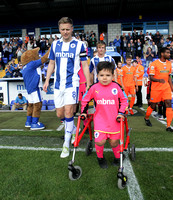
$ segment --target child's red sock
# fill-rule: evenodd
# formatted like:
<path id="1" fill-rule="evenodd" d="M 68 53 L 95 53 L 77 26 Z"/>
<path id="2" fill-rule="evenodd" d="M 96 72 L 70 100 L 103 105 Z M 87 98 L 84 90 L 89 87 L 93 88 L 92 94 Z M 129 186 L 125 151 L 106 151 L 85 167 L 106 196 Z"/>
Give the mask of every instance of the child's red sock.
<path id="1" fill-rule="evenodd" d="M 95 144 L 96 152 L 98 158 L 103 158 L 103 156 L 104 144 L 103 146 L 99 146 Z"/>
<path id="2" fill-rule="evenodd" d="M 115 158 L 120 158 L 120 145 L 118 143 L 118 146 L 113 148 L 112 146 L 112 148 Z"/>

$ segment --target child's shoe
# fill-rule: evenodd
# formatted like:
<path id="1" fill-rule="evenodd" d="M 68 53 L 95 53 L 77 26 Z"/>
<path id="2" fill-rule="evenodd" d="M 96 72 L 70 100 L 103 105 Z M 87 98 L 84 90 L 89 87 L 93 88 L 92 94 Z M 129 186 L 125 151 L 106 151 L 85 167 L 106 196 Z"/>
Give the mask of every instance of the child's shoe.
<path id="1" fill-rule="evenodd" d="M 61 158 L 65 158 L 69 156 L 70 152 L 69 153 L 69 148 L 65 146 L 63 146 L 62 151 L 60 157 Z"/>
<path id="2" fill-rule="evenodd" d="M 134 115 L 134 113 L 131 107 L 130 109 L 129 107 L 129 111 L 131 115 Z"/>
<path id="3" fill-rule="evenodd" d="M 39 122 L 35 123 L 37 124 L 31 124 L 30 130 L 40 130 L 45 129 L 45 127 L 43 123 Z"/>
<path id="4" fill-rule="evenodd" d="M 107 169 L 108 167 L 106 159 L 104 157 L 102 158 L 98 158 L 97 156 L 98 162 L 100 167 L 104 169 Z"/>

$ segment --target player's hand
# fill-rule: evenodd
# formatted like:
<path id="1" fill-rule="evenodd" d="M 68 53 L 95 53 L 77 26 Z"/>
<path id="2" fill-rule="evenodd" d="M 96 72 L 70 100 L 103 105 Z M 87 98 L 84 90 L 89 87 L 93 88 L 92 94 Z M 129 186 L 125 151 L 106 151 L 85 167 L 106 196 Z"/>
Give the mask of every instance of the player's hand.
<path id="1" fill-rule="evenodd" d="M 165 83 L 165 80 L 163 79 L 159 79 L 159 83 Z"/>
<path id="2" fill-rule="evenodd" d="M 138 86 L 136 86 L 136 92 L 138 92 Z"/>
<path id="3" fill-rule="evenodd" d="M 49 83 L 45 82 L 43 86 L 43 91 L 46 92 L 47 92 L 47 89 L 49 85 Z"/>

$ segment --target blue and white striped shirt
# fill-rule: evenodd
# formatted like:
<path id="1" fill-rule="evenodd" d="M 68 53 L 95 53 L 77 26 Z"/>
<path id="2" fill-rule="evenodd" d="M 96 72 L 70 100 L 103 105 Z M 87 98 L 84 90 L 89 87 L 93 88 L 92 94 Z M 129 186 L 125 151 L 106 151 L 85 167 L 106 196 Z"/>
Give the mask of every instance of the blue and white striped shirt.
<path id="1" fill-rule="evenodd" d="M 55 60 L 55 62 L 54 85 L 56 89 L 64 90 L 66 88 L 75 87 L 79 87 L 79 79 L 78 72 L 80 69 L 80 61 L 84 61 L 87 60 L 86 49 L 85 44 L 81 41 L 80 41 L 75 38 L 71 38 L 73 39 L 69 42 L 64 42 L 63 39 L 58 40 L 53 42 L 51 46 L 50 54 L 49 55 L 49 59 L 54 60 Z"/>

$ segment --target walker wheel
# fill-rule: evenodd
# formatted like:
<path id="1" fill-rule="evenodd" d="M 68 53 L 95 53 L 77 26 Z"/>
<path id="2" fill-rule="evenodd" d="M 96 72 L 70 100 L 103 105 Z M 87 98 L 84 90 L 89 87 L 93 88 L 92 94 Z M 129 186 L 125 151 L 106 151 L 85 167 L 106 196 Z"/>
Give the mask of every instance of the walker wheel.
<path id="1" fill-rule="evenodd" d="M 69 179 L 72 180 L 76 180 L 80 179 L 81 175 L 82 175 L 82 171 L 81 167 L 77 166 L 74 166 L 76 172 L 74 173 L 71 171 L 69 171 Z"/>
<path id="2" fill-rule="evenodd" d="M 134 161 L 135 161 L 136 157 L 135 145 L 133 144 L 132 143 L 131 152 L 131 160 Z"/>
<path id="3" fill-rule="evenodd" d="M 93 149 L 93 145 L 91 140 L 87 142 L 86 150 L 85 151 L 87 156 L 88 156 L 92 153 Z"/>
<path id="4" fill-rule="evenodd" d="M 122 190 L 123 188 L 124 190 L 126 186 L 126 182 L 124 185 L 122 179 L 118 178 L 118 184 L 117 182 L 118 188 Z"/>

